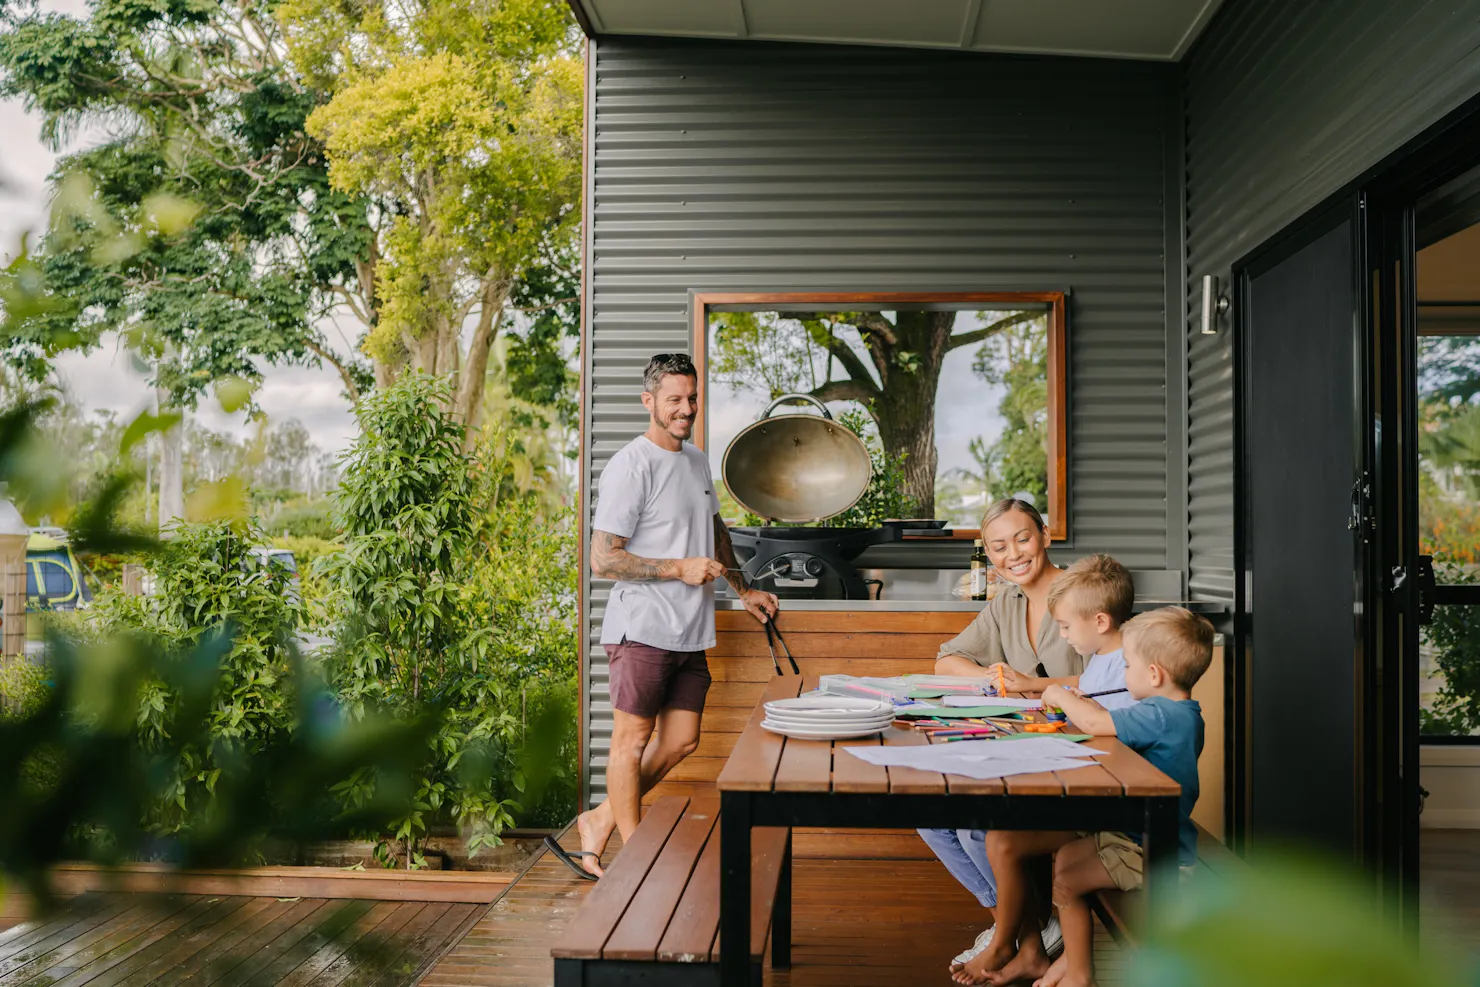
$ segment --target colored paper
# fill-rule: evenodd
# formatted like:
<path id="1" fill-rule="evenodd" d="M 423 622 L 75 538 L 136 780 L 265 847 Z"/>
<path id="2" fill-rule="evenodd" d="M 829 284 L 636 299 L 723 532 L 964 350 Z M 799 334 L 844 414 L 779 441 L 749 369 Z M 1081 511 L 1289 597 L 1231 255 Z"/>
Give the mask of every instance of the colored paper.
<path id="1" fill-rule="evenodd" d="M 1038 699 L 1004 697 L 1002 698 L 992 697 L 991 701 L 993 705 L 1020 710 L 1037 710 L 1042 709 L 1042 702 Z M 972 705 L 980 701 L 980 697 L 975 697 L 955 695 L 949 695 L 942 698 L 942 703 L 947 706 L 957 707 Z"/>
<path id="2" fill-rule="evenodd" d="M 909 699 L 934 699 L 942 697 L 952 697 L 972 701 L 979 701 L 985 695 L 980 689 L 973 692 L 967 692 L 960 688 L 927 687 L 912 689 L 908 694 Z"/>
<path id="3" fill-rule="evenodd" d="M 913 706 L 896 710 L 896 715 L 903 718 L 920 717 L 931 717 L 944 719 L 961 718 L 980 718 L 1009 715 L 1018 711 L 1016 707 L 997 705 L 985 705 L 961 707 L 927 706 L 917 704 Z"/>

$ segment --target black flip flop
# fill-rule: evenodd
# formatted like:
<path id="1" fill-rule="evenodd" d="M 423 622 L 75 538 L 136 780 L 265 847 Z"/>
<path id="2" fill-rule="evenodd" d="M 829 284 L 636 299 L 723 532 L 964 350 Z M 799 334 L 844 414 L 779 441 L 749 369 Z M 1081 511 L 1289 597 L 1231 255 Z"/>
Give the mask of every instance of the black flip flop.
<path id="1" fill-rule="evenodd" d="M 598 876 L 589 872 L 582 867 L 577 858 L 587 856 L 596 857 L 599 863 L 600 854 L 592 851 L 565 851 L 552 836 L 546 835 L 543 840 L 546 849 L 554 855 L 579 877 L 591 881 L 599 880 Z"/>

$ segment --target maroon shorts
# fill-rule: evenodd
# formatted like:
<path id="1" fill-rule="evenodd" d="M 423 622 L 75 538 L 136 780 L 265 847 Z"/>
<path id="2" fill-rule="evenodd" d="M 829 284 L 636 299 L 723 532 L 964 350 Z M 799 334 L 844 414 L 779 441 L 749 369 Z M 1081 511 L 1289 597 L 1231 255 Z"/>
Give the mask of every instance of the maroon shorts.
<path id="1" fill-rule="evenodd" d="M 702 713 L 711 678 L 704 651 L 681 652 L 662 649 L 624 640 L 621 644 L 604 646 L 610 661 L 609 686 L 613 707 L 623 712 L 646 718 L 654 717 L 664 708 L 682 709 Z"/>

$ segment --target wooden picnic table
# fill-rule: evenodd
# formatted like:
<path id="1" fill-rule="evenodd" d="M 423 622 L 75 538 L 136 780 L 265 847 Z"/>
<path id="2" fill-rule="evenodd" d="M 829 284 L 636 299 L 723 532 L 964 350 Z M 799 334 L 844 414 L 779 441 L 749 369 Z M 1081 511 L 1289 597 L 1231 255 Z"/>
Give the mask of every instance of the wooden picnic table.
<path id="1" fill-rule="evenodd" d="M 816 677 L 789 675 L 772 678 L 716 782 L 721 795 L 720 978 L 723 987 L 740 987 L 747 983 L 749 948 L 729 949 L 725 943 L 750 944 L 751 827 L 926 828 L 1118 831 L 1144 834 L 1147 907 L 1158 907 L 1177 880 L 1179 785 L 1113 737 L 1097 737 L 1087 743 L 1107 752 L 1083 768 L 982 780 L 915 769 L 871 765 L 842 749 L 863 744 L 906 745 L 931 743 L 925 732 L 891 727 L 875 738 L 836 741 L 792 740 L 761 729 L 765 702 L 795 696 L 816 687 Z M 790 840 L 772 923 L 773 966 L 787 967 L 790 955 Z"/>

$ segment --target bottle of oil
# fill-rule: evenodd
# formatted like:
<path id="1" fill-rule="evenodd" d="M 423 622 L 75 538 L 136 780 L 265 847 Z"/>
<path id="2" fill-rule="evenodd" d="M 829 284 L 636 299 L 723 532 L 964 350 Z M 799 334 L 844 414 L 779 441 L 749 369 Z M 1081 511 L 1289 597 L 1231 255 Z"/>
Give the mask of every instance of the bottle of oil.
<path id="1" fill-rule="evenodd" d="M 990 562 L 984 548 L 983 539 L 975 539 L 974 548 L 970 563 L 970 591 L 971 599 L 985 602 L 988 598 L 988 577 Z"/>

